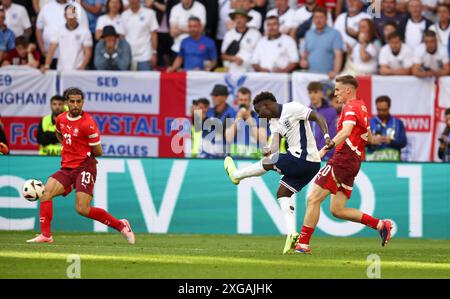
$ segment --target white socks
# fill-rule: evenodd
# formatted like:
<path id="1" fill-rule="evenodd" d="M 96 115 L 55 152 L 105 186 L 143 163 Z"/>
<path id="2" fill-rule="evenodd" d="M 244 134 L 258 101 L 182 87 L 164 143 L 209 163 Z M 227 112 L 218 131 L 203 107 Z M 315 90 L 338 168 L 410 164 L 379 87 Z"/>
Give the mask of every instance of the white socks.
<path id="1" fill-rule="evenodd" d="M 233 176 L 236 179 L 240 180 L 248 177 L 259 176 L 260 176 L 266 173 L 267 171 L 263 168 L 261 160 L 247 167 L 234 171 Z"/>
<path id="2" fill-rule="evenodd" d="M 287 235 L 296 233 L 296 221 L 294 203 L 294 199 L 295 195 L 290 196 L 292 197 L 284 197 L 278 198 L 280 205 L 281 209 L 282 209 L 287 229 Z"/>

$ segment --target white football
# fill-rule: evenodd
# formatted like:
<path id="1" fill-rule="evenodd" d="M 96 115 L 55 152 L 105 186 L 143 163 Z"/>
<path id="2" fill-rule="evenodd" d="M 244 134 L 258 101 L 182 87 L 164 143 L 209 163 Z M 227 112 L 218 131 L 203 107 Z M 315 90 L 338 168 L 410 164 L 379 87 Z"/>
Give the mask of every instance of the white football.
<path id="1" fill-rule="evenodd" d="M 32 179 L 30 179 L 25 182 L 23 186 L 22 193 L 23 196 L 26 200 L 31 201 L 35 201 L 41 197 L 42 197 L 45 188 L 42 182 L 38 180 Z"/>

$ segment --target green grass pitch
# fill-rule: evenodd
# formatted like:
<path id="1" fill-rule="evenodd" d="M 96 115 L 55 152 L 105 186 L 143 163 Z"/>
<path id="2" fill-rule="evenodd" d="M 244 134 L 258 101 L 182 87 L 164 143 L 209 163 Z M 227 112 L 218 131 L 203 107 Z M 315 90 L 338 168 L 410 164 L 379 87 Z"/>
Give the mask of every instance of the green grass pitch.
<path id="1" fill-rule="evenodd" d="M 313 255 L 281 255 L 284 242 L 284 236 L 210 235 L 137 234 L 137 243 L 133 246 L 127 244 L 120 234 L 80 233 L 54 233 L 55 244 L 28 244 L 24 241 L 34 235 L 30 232 L 0 232 L 0 278 L 65 278 L 68 265 L 67 258 L 68 254 L 78 254 L 81 260 L 81 278 L 367 278 L 368 258 L 369 254 L 379 254 L 381 261 L 381 278 L 450 278 L 450 240 L 398 239 L 394 239 L 384 249 L 380 245 L 380 240 L 376 238 L 348 238 L 314 237 Z"/>

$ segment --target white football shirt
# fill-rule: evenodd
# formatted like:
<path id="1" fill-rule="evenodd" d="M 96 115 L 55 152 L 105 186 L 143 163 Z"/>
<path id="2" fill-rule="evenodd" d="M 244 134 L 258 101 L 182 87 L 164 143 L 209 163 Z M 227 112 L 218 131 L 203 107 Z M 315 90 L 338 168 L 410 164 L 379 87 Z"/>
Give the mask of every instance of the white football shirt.
<path id="1" fill-rule="evenodd" d="M 279 15 L 278 11 L 275 7 L 274 9 L 268 11 L 266 15 L 266 18 L 270 16 L 278 16 L 280 25 L 280 31 L 285 34 L 289 33 L 290 29 L 294 28 L 295 26 L 295 10 L 291 8 L 288 9 L 284 14 L 280 15 Z"/>
<path id="2" fill-rule="evenodd" d="M 17 38 L 22 35 L 27 28 L 31 28 L 31 23 L 27 12 L 25 8 L 21 5 L 16 4 L 12 3 L 10 7 L 5 10 L 5 15 L 6 19 L 5 22 L 8 28 L 12 30 Z"/>
<path id="3" fill-rule="evenodd" d="M 423 34 L 426 28 L 426 22 L 424 18 L 421 22 L 415 23 L 410 18 L 407 22 L 405 32 L 405 42 L 407 46 L 411 49 L 416 49 L 422 42 L 423 38 Z"/>
<path id="4" fill-rule="evenodd" d="M 224 61 L 224 65 L 228 68 L 229 72 L 234 73 L 241 73 L 252 70 L 251 63 L 251 58 L 259 40 L 261 39 L 261 33 L 257 30 L 253 28 L 249 28 L 242 39 L 240 43 L 239 51 L 236 55 L 242 59 L 243 61 L 242 65 L 238 65 L 234 62 Z M 242 37 L 242 33 L 237 32 L 236 29 L 232 29 L 225 34 L 224 39 L 222 45 L 221 52 L 224 53 L 229 46 L 234 40 L 237 41 Z"/>
<path id="5" fill-rule="evenodd" d="M 123 35 L 124 35 L 124 31 L 121 14 L 116 16 L 112 19 L 107 15 L 101 15 L 97 20 L 96 30 L 102 30 L 106 26 L 113 26 L 118 34 Z"/>
<path id="6" fill-rule="evenodd" d="M 353 30 L 358 31 L 359 26 L 359 22 L 363 19 L 372 19 L 372 17 L 365 12 L 361 12 L 354 16 L 348 16 L 347 13 L 341 13 L 336 19 L 334 24 L 334 28 L 340 33 L 345 47 L 346 43 L 353 47 L 356 45 L 357 41 L 356 39 L 348 35 L 346 28 L 349 28 Z M 346 46 L 343 50 L 346 51 Z"/>
<path id="7" fill-rule="evenodd" d="M 149 61 L 152 55 L 152 51 L 157 49 L 152 49 L 151 40 L 151 34 L 159 28 L 155 12 L 147 8 L 141 6 L 139 10 L 135 13 L 130 9 L 129 9 L 122 13 L 122 22 L 124 30 L 125 38 L 130 45 L 132 52 L 132 58 L 133 62 L 138 62 Z"/>
<path id="8" fill-rule="evenodd" d="M 378 56 L 379 48 L 373 43 L 367 44 L 365 50 L 370 56 L 370 59 L 367 61 L 363 61 L 360 54 L 361 44 L 357 43 L 352 51 L 351 58 L 352 63 L 353 62 L 354 66 L 359 74 L 376 74 L 378 67 Z"/>
<path id="9" fill-rule="evenodd" d="M 419 64 L 426 68 L 436 71 L 442 70 L 443 65 L 449 63 L 449 59 L 447 49 L 442 47 L 438 47 L 437 51 L 434 53 L 428 53 L 424 44 L 420 44 L 417 48 L 414 53 L 414 57 L 413 64 Z"/>
<path id="10" fill-rule="evenodd" d="M 188 30 L 188 19 L 192 16 L 198 17 L 200 20 L 202 25 L 205 26 L 206 22 L 206 12 L 205 7 L 200 2 L 194 1 L 192 6 L 188 9 L 184 9 L 182 3 L 175 5 L 172 9 L 170 15 L 169 24 L 172 26 L 176 25 L 183 30 Z M 174 41 L 173 45 L 171 49 L 177 53 L 179 52 L 182 40 L 189 36 L 187 33 L 186 34 L 182 34 L 176 37 Z"/>
<path id="11" fill-rule="evenodd" d="M 62 71 L 66 71 L 75 70 L 82 64 L 84 57 L 84 47 L 92 47 L 93 44 L 91 32 L 86 28 L 79 25 L 73 30 L 69 30 L 65 25 L 58 29 L 56 34 L 52 36 L 51 43 L 57 43 L 60 49 L 60 53 L 58 61 L 57 70 Z"/>
<path id="12" fill-rule="evenodd" d="M 430 25 L 429 30 L 434 31 L 436 32 L 438 39 L 440 45 L 444 47 L 448 47 L 448 43 L 450 35 L 450 24 L 448 25 L 446 29 L 442 29 L 439 25 L 440 24 L 435 24 L 431 26 Z"/>
<path id="13" fill-rule="evenodd" d="M 312 132 L 310 124 L 308 120 L 310 114 L 312 110 L 300 103 L 296 102 L 292 102 L 281 105 L 282 109 L 281 114 L 279 119 L 271 119 L 269 123 L 271 132 L 277 132 L 283 137 L 285 137 L 289 147 L 288 150 L 293 156 L 300 157 L 311 162 L 321 162 L 320 157 L 314 136 Z"/>
<path id="14" fill-rule="evenodd" d="M 413 62 L 413 52 L 407 45 L 403 43 L 401 47 L 400 51 L 396 56 L 392 51 L 389 45 L 387 44 L 384 46 L 382 48 L 379 55 L 379 62 L 380 66 L 382 65 L 386 65 L 393 69 L 408 68 L 412 66 Z"/>
<path id="15" fill-rule="evenodd" d="M 43 30 L 43 37 L 45 50 L 47 51 L 51 40 L 53 35 L 55 35 L 61 28 L 65 26 L 66 21 L 64 15 L 64 9 L 69 4 L 61 4 L 56 1 L 53 1 L 48 3 L 42 7 L 36 21 L 36 28 Z M 78 20 L 79 26 L 84 28 L 89 29 L 88 21 L 87 16 L 85 11 L 78 2 L 71 2 L 71 5 L 74 5 L 76 7 L 76 11 L 79 12 L 79 18 Z M 55 58 L 59 57 L 59 47 L 55 54 Z"/>
<path id="16" fill-rule="evenodd" d="M 257 64 L 264 68 L 268 69 L 272 71 L 275 67 L 284 68 L 288 66 L 290 62 L 291 63 L 299 62 L 299 55 L 295 41 L 288 35 L 282 34 L 279 38 L 275 39 L 268 39 L 268 37 L 264 37 L 260 39 L 254 51 L 252 60 L 252 64 Z"/>

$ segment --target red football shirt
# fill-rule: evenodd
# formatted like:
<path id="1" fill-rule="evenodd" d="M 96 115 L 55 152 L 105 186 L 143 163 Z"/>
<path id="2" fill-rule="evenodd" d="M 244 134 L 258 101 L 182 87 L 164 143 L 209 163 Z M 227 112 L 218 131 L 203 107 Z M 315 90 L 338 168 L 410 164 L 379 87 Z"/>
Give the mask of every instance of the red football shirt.
<path id="1" fill-rule="evenodd" d="M 351 134 L 345 141 L 336 148 L 336 152 L 342 151 L 346 147 L 350 148 L 360 159 L 362 161 L 365 155 L 365 147 L 367 143 L 368 139 L 368 129 L 369 127 L 367 109 L 363 100 L 355 99 L 350 101 L 344 106 L 339 119 L 338 124 L 338 132 L 342 130 L 343 124 L 348 123 L 354 124 Z"/>
<path id="2" fill-rule="evenodd" d="M 61 155 L 62 159 L 61 164 L 62 168 L 69 168 L 73 169 L 79 167 L 85 160 L 91 156 L 91 146 L 101 144 L 99 131 L 95 122 L 87 112 L 82 112 L 82 114 L 74 118 L 70 117 L 68 111 L 59 115 L 56 120 L 56 130 L 61 133 L 63 138 Z"/>

